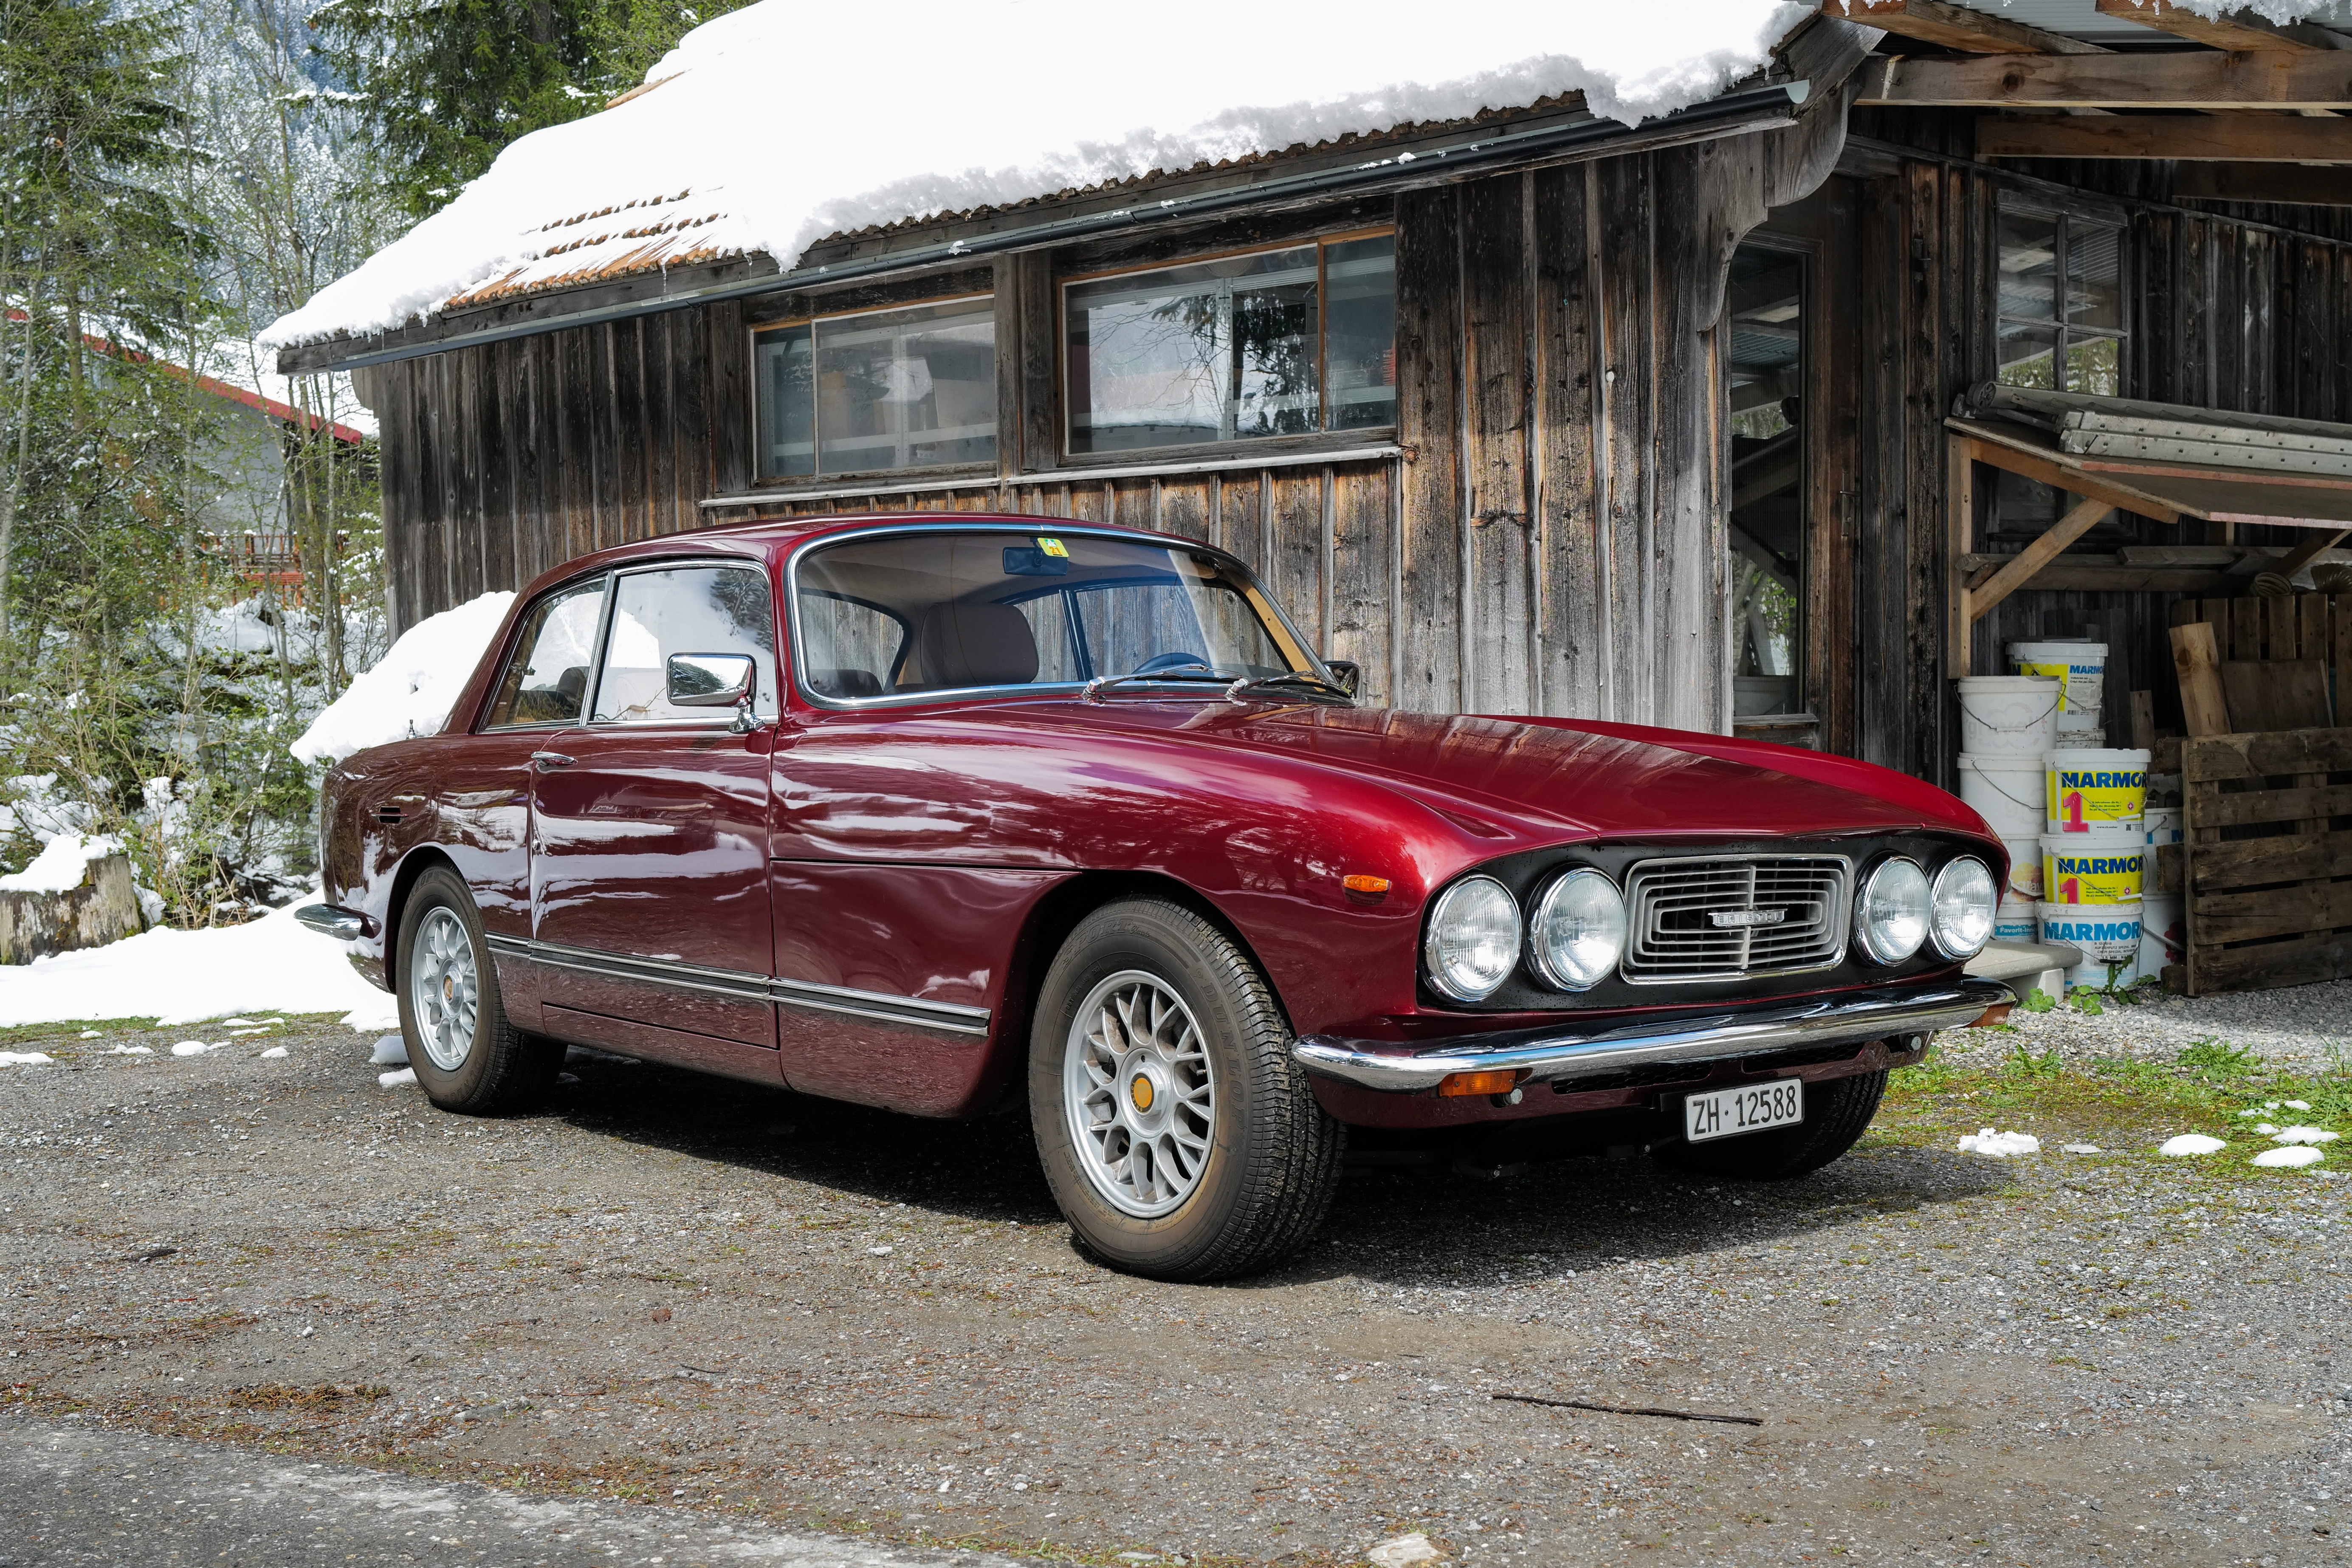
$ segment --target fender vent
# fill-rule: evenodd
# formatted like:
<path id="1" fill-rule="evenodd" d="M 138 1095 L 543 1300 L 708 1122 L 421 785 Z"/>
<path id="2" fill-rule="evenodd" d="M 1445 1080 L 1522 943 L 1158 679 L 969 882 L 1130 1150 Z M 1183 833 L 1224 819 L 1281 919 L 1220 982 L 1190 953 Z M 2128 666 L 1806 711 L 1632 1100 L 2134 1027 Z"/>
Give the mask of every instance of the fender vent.
<path id="1" fill-rule="evenodd" d="M 375 813 L 376 821 L 384 826 L 396 826 L 404 820 L 404 809 L 401 805 L 394 803 L 379 805 Z"/>

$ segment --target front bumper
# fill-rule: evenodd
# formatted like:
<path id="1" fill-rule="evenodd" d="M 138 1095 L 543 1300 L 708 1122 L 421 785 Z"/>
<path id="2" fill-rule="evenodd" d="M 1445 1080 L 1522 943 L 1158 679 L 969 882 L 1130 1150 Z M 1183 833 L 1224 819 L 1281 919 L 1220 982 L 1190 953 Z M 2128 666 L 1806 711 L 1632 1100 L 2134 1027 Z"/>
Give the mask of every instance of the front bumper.
<path id="1" fill-rule="evenodd" d="M 1778 1005 L 1651 1020 L 1600 1029 L 1553 1028 L 1466 1036 L 1416 1051 L 1387 1043 L 1313 1035 L 1296 1041 L 1292 1055 L 1307 1072 L 1381 1091 L 1413 1093 L 1433 1089 L 1451 1073 L 1517 1069 L 1524 1081 L 1563 1081 L 1649 1064 L 1710 1061 L 1925 1034 L 1970 1024 L 1996 1005 L 2015 1000 L 2008 988 L 1995 982 L 1964 978 L 1930 984 L 1901 984 Z"/>

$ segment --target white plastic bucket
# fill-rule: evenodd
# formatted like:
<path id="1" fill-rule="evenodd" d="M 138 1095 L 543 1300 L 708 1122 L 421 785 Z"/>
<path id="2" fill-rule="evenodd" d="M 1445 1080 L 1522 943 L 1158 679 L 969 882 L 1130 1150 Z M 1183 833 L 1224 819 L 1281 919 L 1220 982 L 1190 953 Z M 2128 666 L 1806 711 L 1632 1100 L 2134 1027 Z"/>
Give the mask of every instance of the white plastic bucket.
<path id="1" fill-rule="evenodd" d="M 2058 709 L 2063 698 L 2063 682 L 2046 677 L 1963 677 L 1957 681 L 1960 708 L 1961 752 L 1977 756 L 2040 756 L 2050 750 L 2054 741 Z"/>
<path id="2" fill-rule="evenodd" d="M 2047 780 L 2046 759 L 2039 757 L 1976 757 L 1963 752 L 1958 759 L 1960 797 L 1981 815 L 1998 837 L 2021 838 L 2037 837 L 2043 831 Z"/>
<path id="3" fill-rule="evenodd" d="M 2053 639 L 2009 644 L 2008 652 L 2021 677 L 2055 677 L 2062 680 L 2063 702 L 2056 724 L 2061 732 L 2099 727 L 2104 691 L 2104 675 L 2108 647 L 2105 644 L 2082 640 Z"/>
<path id="4" fill-rule="evenodd" d="M 2126 984 L 2138 978 L 2143 907 L 2137 901 L 2126 905 L 2078 906 L 2044 902 L 2039 905 L 2042 942 L 2074 947 L 2085 954 L 2083 962 L 2068 973 L 2068 986 L 2105 987 L 2109 983 L 2111 963 L 2124 966 L 2115 973 L 2115 984 Z"/>
<path id="5" fill-rule="evenodd" d="M 1992 941 L 1996 942 L 2031 945 L 2039 942 L 2040 924 L 2035 900 L 2005 895 L 1999 903 Z"/>
<path id="6" fill-rule="evenodd" d="M 2066 905 L 2117 905 L 2139 900 L 2147 847 L 2141 830 L 2136 826 L 2077 833 L 2047 834 L 2042 838 L 2043 900 Z"/>
<path id="7" fill-rule="evenodd" d="M 2059 732 L 2053 742 L 2053 750 L 2096 749 L 2105 747 L 2106 732 L 2104 728 L 2092 728 L 2077 731 Z"/>
<path id="8" fill-rule="evenodd" d="M 2185 913 L 2182 899 L 2174 895 L 2150 895 L 2142 900 L 2142 935 L 2138 968 L 2142 973 L 2159 976 L 2164 966 L 2186 963 L 2186 934 Z"/>
<path id="9" fill-rule="evenodd" d="M 2048 777 L 2044 792 L 2052 831 L 2084 832 L 2101 825 L 2138 825 L 2144 814 L 2150 752 L 2143 749 L 2055 749 L 2047 757 Z"/>
<path id="10" fill-rule="evenodd" d="M 2178 807 L 2151 807 L 2144 815 L 2143 823 L 2145 841 L 2147 847 L 2144 863 L 2142 885 L 2144 897 L 2155 895 L 2158 878 L 2158 847 L 2183 843 L 2182 811 Z"/>
<path id="11" fill-rule="evenodd" d="M 2043 897 L 2043 867 L 2041 835 L 2002 839 L 2011 861 L 2007 894 L 2031 901 Z"/>

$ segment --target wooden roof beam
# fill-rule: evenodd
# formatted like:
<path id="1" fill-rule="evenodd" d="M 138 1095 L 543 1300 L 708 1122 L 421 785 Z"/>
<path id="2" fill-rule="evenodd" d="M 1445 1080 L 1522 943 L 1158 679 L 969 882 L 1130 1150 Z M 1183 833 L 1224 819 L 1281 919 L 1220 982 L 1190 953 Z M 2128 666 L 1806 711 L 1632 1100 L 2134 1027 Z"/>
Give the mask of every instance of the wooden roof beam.
<path id="1" fill-rule="evenodd" d="M 2096 11 L 2103 16 L 2125 19 L 2213 48 L 2231 51 L 2288 52 L 2312 50 L 2314 46 L 2284 34 L 2251 10 L 2242 10 L 2216 21 L 2168 0 L 2096 0 Z"/>
<path id="2" fill-rule="evenodd" d="M 2175 171 L 2172 191 L 2175 199 L 2273 204 L 2352 206 L 2352 168 L 2307 166 L 2300 163 L 2195 163 L 2183 164 Z"/>
<path id="3" fill-rule="evenodd" d="M 2074 56 L 1999 56 L 1874 59 L 1862 71 L 1861 104 L 1996 109 L 2030 107 L 2200 110 L 2301 110 L 2352 107 L 2352 51 L 2272 51 L 2258 53 L 2176 52 Z"/>
<path id="4" fill-rule="evenodd" d="M 2109 53 L 2103 47 L 1998 16 L 1941 0 L 1822 0 L 1822 14 L 1967 53 L 2081 55 Z"/>
<path id="5" fill-rule="evenodd" d="M 1979 158 L 2158 159 L 2200 162 L 2352 163 L 2352 121 L 2245 115 L 2143 115 L 2082 118 L 1986 115 L 1976 121 L 1976 149 Z"/>

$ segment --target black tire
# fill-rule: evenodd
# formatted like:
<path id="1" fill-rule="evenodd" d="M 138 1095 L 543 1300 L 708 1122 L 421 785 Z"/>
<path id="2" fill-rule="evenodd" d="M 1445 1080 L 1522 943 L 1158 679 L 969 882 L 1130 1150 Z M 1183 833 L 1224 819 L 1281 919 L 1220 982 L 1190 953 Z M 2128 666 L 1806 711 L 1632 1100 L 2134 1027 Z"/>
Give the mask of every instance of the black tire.
<path id="1" fill-rule="evenodd" d="M 1811 1173 L 1845 1154 L 1867 1130 L 1880 1103 L 1889 1075 L 1885 1069 L 1805 1086 L 1805 1121 L 1793 1126 L 1694 1144 L 1678 1141 L 1654 1152 L 1659 1162 L 1690 1173 L 1727 1179 L 1782 1180 Z"/>
<path id="2" fill-rule="evenodd" d="M 437 867 L 425 871 L 412 889 L 404 910 L 394 953 L 395 987 L 404 1039 L 419 1084 L 437 1109 L 463 1114 L 499 1115 L 533 1109 L 544 1100 L 558 1078 L 565 1048 L 557 1042 L 515 1029 L 504 1012 L 497 973 L 475 905 L 464 882 L 449 868 Z M 456 1037 L 465 1030 L 441 1027 L 436 1018 L 420 1018 L 419 967 L 434 963 L 428 945 L 438 942 L 454 956 L 453 939 L 461 934 L 472 968 L 475 1001 L 470 1035 L 457 1053 Z M 450 973 L 441 972 L 443 994 L 449 995 Z"/>
<path id="3" fill-rule="evenodd" d="M 1032 1122 L 1045 1176 L 1081 1249 L 1107 1266 L 1167 1281 L 1202 1281 L 1257 1271 L 1296 1251 L 1320 1227 L 1339 1181 L 1345 1128 L 1323 1113 L 1300 1067 L 1289 1056 L 1292 1034 L 1257 966 L 1213 923 L 1182 906 L 1146 898 L 1105 906 L 1081 921 L 1056 954 L 1045 977 L 1032 1028 L 1029 1083 Z M 1168 1177 L 1164 1213 L 1138 1214 L 1115 1203 L 1090 1171 L 1102 1171 L 1105 1184 L 1118 1181 L 1107 1163 L 1082 1150 L 1065 1098 L 1075 1030 L 1081 1010 L 1104 987 L 1113 987 L 1092 1012 L 1157 994 L 1120 976 L 1139 976 L 1181 1002 L 1183 1013 L 1165 1012 L 1166 1026 L 1186 1041 L 1179 1054 L 1205 1063 L 1209 1100 L 1202 1115 L 1196 1100 L 1202 1077 L 1191 1066 L 1165 1080 L 1167 1126 L 1190 1116 L 1186 1136 L 1206 1144 L 1187 1175 L 1182 1152 L 1158 1169 Z M 1135 1089 L 1132 1079 L 1158 1071 L 1137 1037 L 1122 1036 L 1137 1050 L 1123 1059 L 1139 1065 L 1123 1088 L 1115 1075 L 1097 1095 L 1124 1095 L 1143 1132 L 1156 1100 Z M 1098 1117 L 1127 1112 L 1105 1100 L 1092 1122 L 1132 1150 L 1135 1137 Z M 1081 1046 L 1080 1058 L 1099 1062 L 1101 1054 Z"/>

